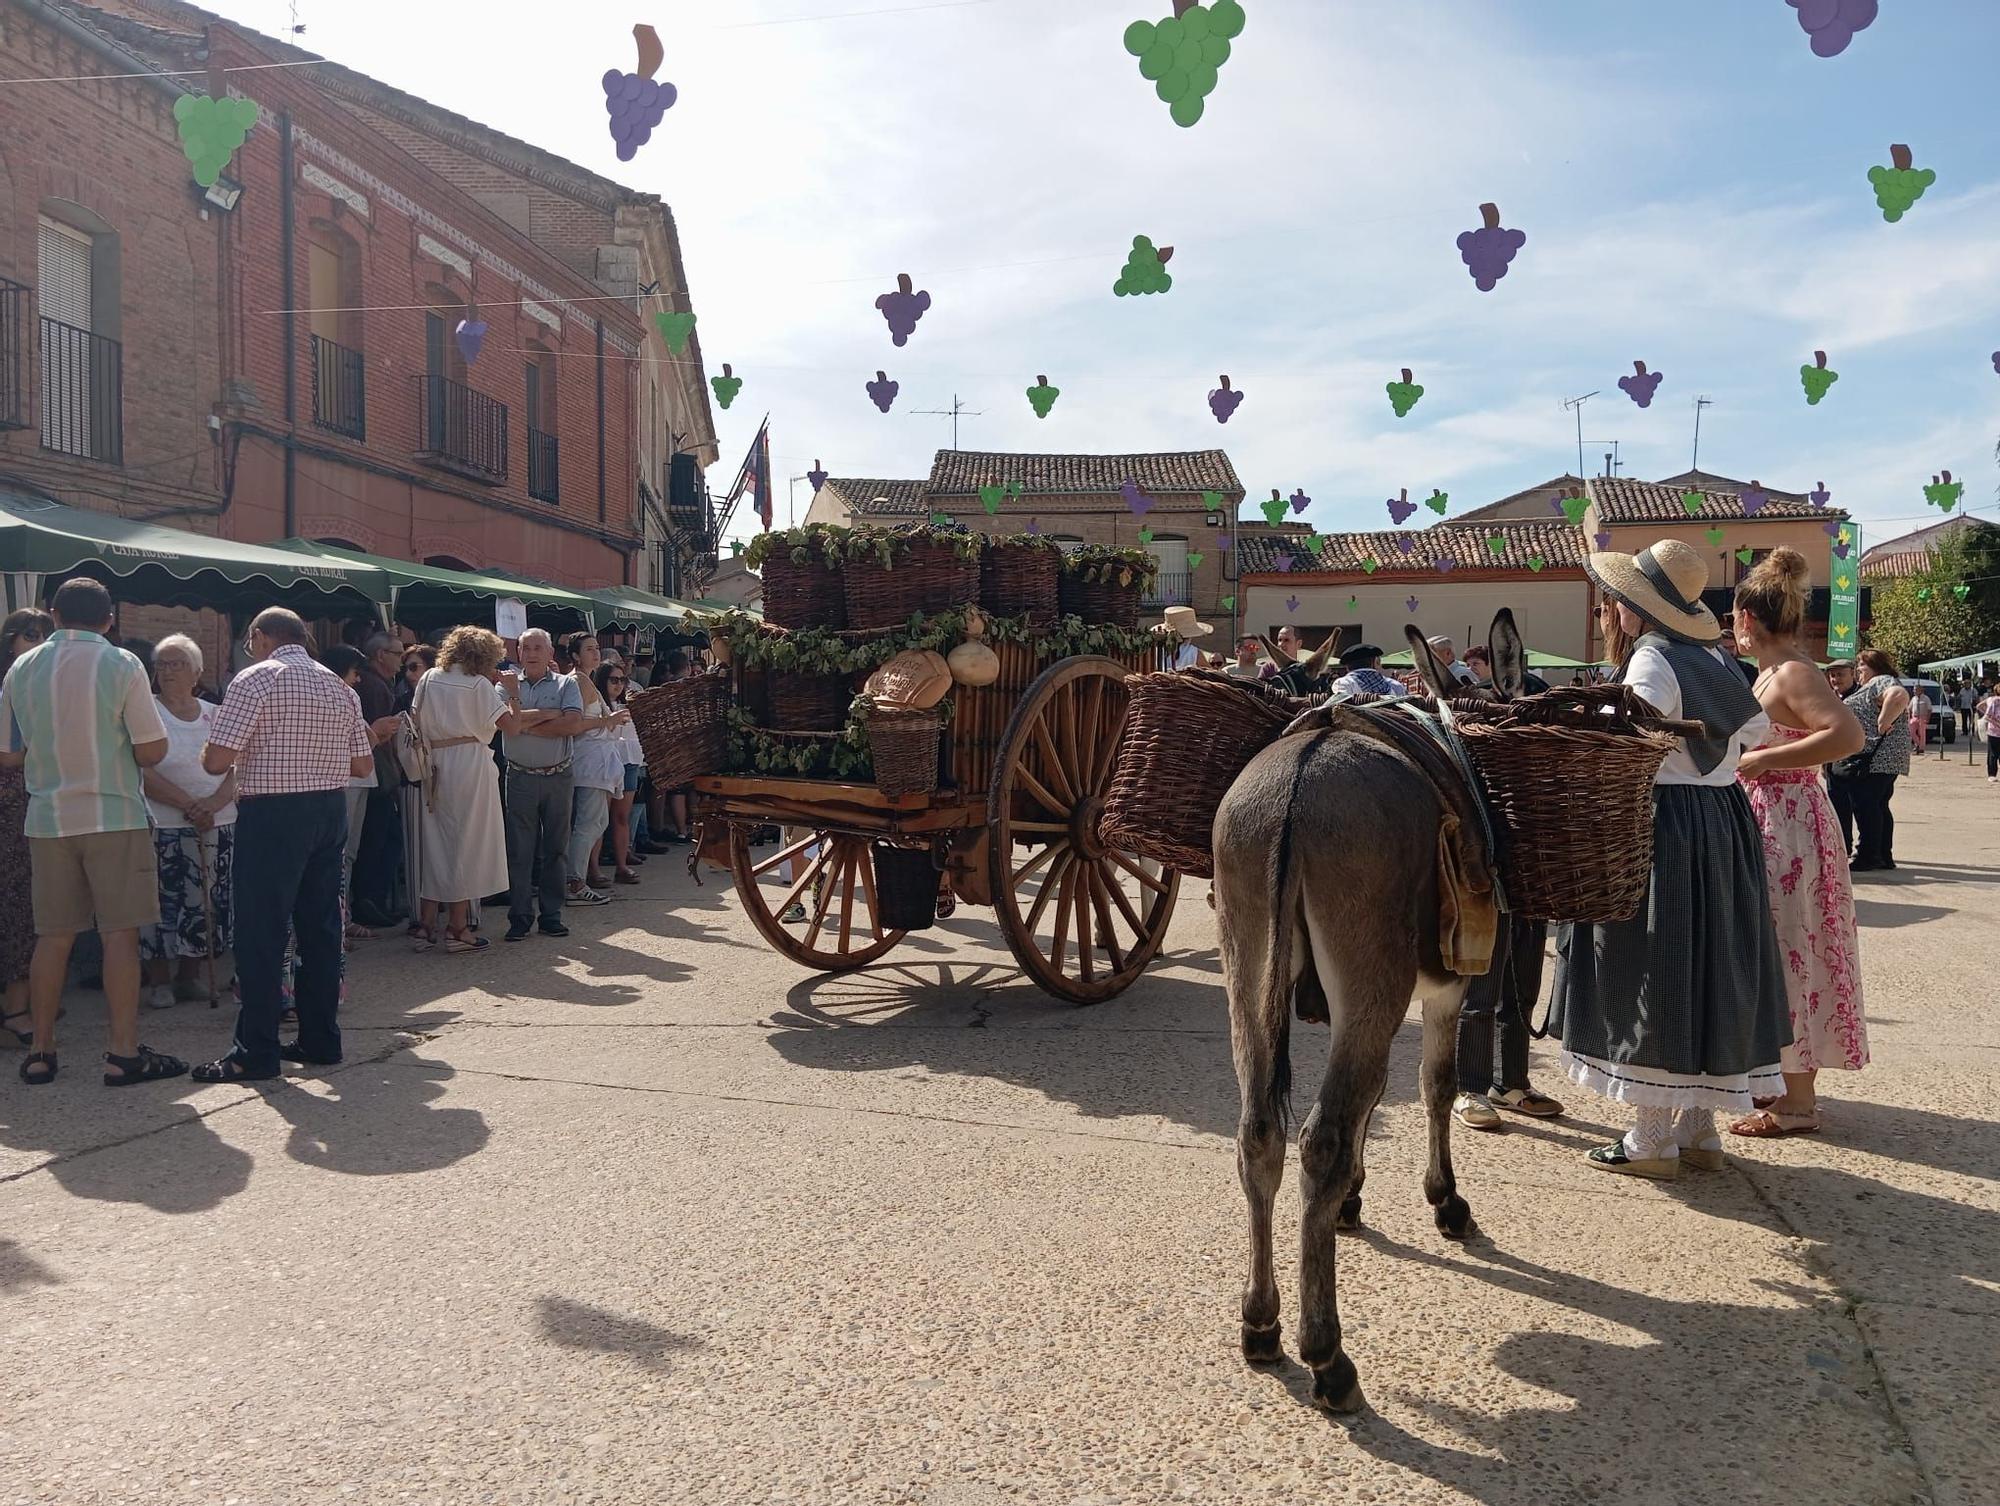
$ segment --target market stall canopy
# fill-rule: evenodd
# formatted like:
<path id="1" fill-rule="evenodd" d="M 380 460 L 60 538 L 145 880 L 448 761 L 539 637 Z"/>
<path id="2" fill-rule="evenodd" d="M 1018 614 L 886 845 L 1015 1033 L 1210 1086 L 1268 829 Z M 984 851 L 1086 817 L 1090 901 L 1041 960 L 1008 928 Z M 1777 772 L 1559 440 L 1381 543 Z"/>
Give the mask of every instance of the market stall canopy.
<path id="1" fill-rule="evenodd" d="M 695 609 L 695 604 L 663 596 L 634 587 L 612 586 L 587 593 L 602 604 L 596 619 L 600 625 L 612 625 L 665 631 L 685 636 L 683 622 L 687 613 Z"/>
<path id="2" fill-rule="evenodd" d="M 0 490 L 0 575 L 4 575 L 8 610 L 41 603 L 51 580 L 82 573 L 103 581 L 119 601 L 137 604 L 253 610 L 275 605 L 289 606 L 308 615 L 368 614 L 390 600 L 391 580 L 363 558 L 337 559 L 313 546 L 303 550 L 241 543 Z"/>
<path id="3" fill-rule="evenodd" d="M 1988 650 L 1945 660 L 1919 664 L 1919 672 L 1934 672 L 1965 669 L 1977 671 L 1987 664 L 2000 664 L 2000 646 Z"/>
<path id="4" fill-rule="evenodd" d="M 592 629 L 605 609 L 604 604 L 590 595 L 497 572 L 474 573 L 392 559 L 301 539 L 283 540 L 276 548 L 377 570 L 389 581 L 389 599 L 396 619 L 426 629 L 473 621 L 482 626 L 493 626 L 492 602 L 505 599 L 518 600 L 526 606 L 529 624 L 555 631 Z"/>

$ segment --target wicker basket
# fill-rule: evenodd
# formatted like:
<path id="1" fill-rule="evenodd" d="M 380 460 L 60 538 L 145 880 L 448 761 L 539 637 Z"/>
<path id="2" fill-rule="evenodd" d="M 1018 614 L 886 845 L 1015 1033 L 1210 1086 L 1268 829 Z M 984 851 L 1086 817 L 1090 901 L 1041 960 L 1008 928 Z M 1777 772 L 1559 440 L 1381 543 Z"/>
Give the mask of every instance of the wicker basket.
<path id="1" fill-rule="evenodd" d="M 1209 671 L 1128 675 L 1130 701 L 1115 771 L 1099 830 L 1102 840 L 1191 876 L 1212 877 L 1212 825 L 1222 797 L 1248 762 L 1279 735 L 1307 703 L 1256 681 L 1242 681 Z"/>
<path id="2" fill-rule="evenodd" d="M 661 790 L 681 787 L 695 778 L 720 773 L 726 761 L 731 696 L 727 672 L 711 672 L 662 684 L 634 695 L 628 702 L 652 780 Z"/>
<path id="3" fill-rule="evenodd" d="M 1653 781 L 1663 760 L 1676 745 L 1672 738 L 1646 729 L 1650 710 L 1623 686 L 1557 690 L 1490 709 L 1491 720 L 1461 719 L 1458 724 L 1498 829 L 1502 875 L 1512 911 L 1526 919 L 1597 923 L 1627 920 L 1637 914 L 1648 888 L 1653 848 Z"/>
<path id="4" fill-rule="evenodd" d="M 954 544 L 932 539 L 911 540 L 887 570 L 875 556 L 850 557 L 840 575 L 848 629 L 867 630 L 902 626 L 914 613 L 933 613 L 962 607 L 977 600 L 979 592 L 979 559 L 965 557 Z"/>
<path id="5" fill-rule="evenodd" d="M 940 875 L 929 849 L 901 848 L 878 842 L 873 849 L 877 920 L 884 930 L 911 931 L 928 929 L 935 924 Z"/>
<path id="6" fill-rule="evenodd" d="M 787 553 L 774 551 L 761 562 L 763 619 L 767 625 L 786 628 L 820 627 L 835 630 L 846 628 L 847 616 L 841 567 L 829 568 L 815 548 L 806 563 L 797 562 Z"/>
<path id="7" fill-rule="evenodd" d="M 1136 576 L 1130 584 L 1121 584 L 1116 580 L 1092 580 L 1084 578 L 1080 573 L 1066 569 L 1061 572 L 1059 586 L 1060 611 L 1066 616 L 1077 616 L 1090 626 L 1107 624 L 1129 629 L 1137 628 L 1145 584 Z"/>
<path id="8" fill-rule="evenodd" d="M 773 731 L 804 732 L 834 731 L 844 727 L 853 697 L 850 677 L 839 674 L 828 675 L 774 672 L 768 676 L 767 697 L 768 726 Z"/>
<path id="9" fill-rule="evenodd" d="M 1058 548 L 1052 544 L 1042 547 L 1030 545 L 988 546 L 981 561 L 980 602 L 991 614 L 1001 617 L 1024 617 L 1035 623 L 1052 623 L 1060 608 L 1061 555 Z"/>
<path id="10" fill-rule="evenodd" d="M 933 793 L 939 784 L 940 738 L 944 718 L 935 710 L 904 710 L 877 708 L 868 714 L 867 731 L 876 787 L 890 798 Z"/>

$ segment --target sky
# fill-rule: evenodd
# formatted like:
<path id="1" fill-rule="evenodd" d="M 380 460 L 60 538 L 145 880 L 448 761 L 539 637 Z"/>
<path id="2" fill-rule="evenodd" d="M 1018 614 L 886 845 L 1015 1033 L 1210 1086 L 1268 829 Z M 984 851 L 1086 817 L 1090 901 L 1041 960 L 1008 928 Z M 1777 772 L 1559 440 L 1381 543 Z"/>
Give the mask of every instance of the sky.
<path id="1" fill-rule="evenodd" d="M 1818 59 L 1787 0 L 1245 0 L 1247 20 L 1197 126 L 1178 128 L 1121 42 L 1128 23 L 1169 14 L 1169 0 L 733 0 L 723 4 L 489 1 L 472 27 L 459 7 L 394 0 L 296 0 L 312 49 L 666 200 L 678 220 L 708 373 L 727 360 L 746 385 L 717 423 L 724 459 L 708 479 L 722 490 L 766 410 L 771 416 L 779 521 L 805 516 L 814 460 L 835 476 L 924 476 L 951 420 L 916 413 L 965 400 L 959 445 L 975 450 L 1115 452 L 1225 447 L 1250 501 L 1303 488 L 1320 530 L 1387 527 L 1384 499 L 1402 490 L 1478 506 L 1578 467 L 1577 423 L 1562 401 L 1581 394 L 1584 464 L 1595 474 L 1616 441 L 1621 473 L 1653 480 L 1689 467 L 1699 394 L 1703 469 L 1801 492 L 1821 481 L 1875 541 L 1937 519 L 1920 488 L 1943 468 L 1967 481 L 1966 505 L 1995 516 L 2000 399 L 2000 124 L 1990 94 L 2000 10 L 1991 0 L 1890 0 L 1840 57 Z M 631 164 L 616 160 L 598 83 L 606 68 L 635 66 L 632 24 L 657 28 L 679 100 Z M 1454 244 L 1489 200 L 1528 240 L 1494 291 L 1477 291 Z M 1866 176 L 1898 142 L 1938 180 L 1898 224 L 1885 223 Z M 1111 291 L 1135 234 L 1175 248 L 1169 293 L 1115 298 Z M 874 302 L 905 271 L 933 301 L 899 350 Z M 214 9 L 272 35 L 289 25 L 291 0 L 209 0 Z M 1806 404 L 1798 369 L 1822 348 L 1840 380 L 1817 408 Z M 1615 385 L 1640 359 L 1664 378 L 1645 411 Z M 1406 366 L 1426 393 L 1400 420 L 1384 389 Z M 1225 372 L 1245 401 L 1218 426 L 1206 398 Z M 902 385 L 887 416 L 863 390 L 879 368 Z M 1039 420 L 1024 393 L 1044 373 L 1062 396 Z"/>

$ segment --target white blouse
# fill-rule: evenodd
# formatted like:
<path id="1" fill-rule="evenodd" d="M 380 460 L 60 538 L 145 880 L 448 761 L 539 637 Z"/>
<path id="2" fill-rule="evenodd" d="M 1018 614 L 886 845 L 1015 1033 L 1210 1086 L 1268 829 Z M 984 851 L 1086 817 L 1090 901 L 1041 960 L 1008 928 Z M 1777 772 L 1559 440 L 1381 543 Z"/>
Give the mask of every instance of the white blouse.
<path id="1" fill-rule="evenodd" d="M 1770 727 L 1769 717 L 1761 711 L 1734 734 L 1724 758 L 1707 774 L 1701 773 L 1684 743 L 1678 742 L 1661 765 L 1655 784 L 1723 787 L 1733 782 L 1742 751 L 1759 745 Z M 1666 718 L 1675 719 L 1682 717 L 1682 698 L 1678 680 L 1665 654 L 1647 644 L 1634 651 L 1622 681 Z M 1734 673 L 1737 667 L 1717 648 L 1705 650 Z"/>
<path id="2" fill-rule="evenodd" d="M 227 776 L 209 775 L 202 766 L 201 755 L 218 707 L 206 701 L 198 702 L 198 715 L 194 721 L 183 721 L 156 699 L 161 719 L 167 731 L 168 753 L 154 768 L 155 773 L 189 795 L 202 799 L 214 793 Z M 163 830 L 187 828 L 191 824 L 184 813 L 149 797 L 147 802 L 156 827 Z M 214 824 L 219 826 L 233 825 L 238 811 L 233 802 L 216 812 Z"/>

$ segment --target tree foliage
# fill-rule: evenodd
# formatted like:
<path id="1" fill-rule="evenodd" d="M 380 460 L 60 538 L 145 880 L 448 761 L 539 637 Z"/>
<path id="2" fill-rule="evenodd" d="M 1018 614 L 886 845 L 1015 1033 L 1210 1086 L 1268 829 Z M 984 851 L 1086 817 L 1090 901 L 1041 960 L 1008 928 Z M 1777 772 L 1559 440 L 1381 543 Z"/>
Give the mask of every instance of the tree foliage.
<path id="1" fill-rule="evenodd" d="M 1867 637 L 1869 643 L 1890 653 L 1904 674 L 1915 674 L 1918 665 L 2000 646 L 2000 527 L 1981 522 L 1948 534 L 1934 553 L 1930 566 L 1919 574 L 1873 585 L 1873 618 Z"/>

